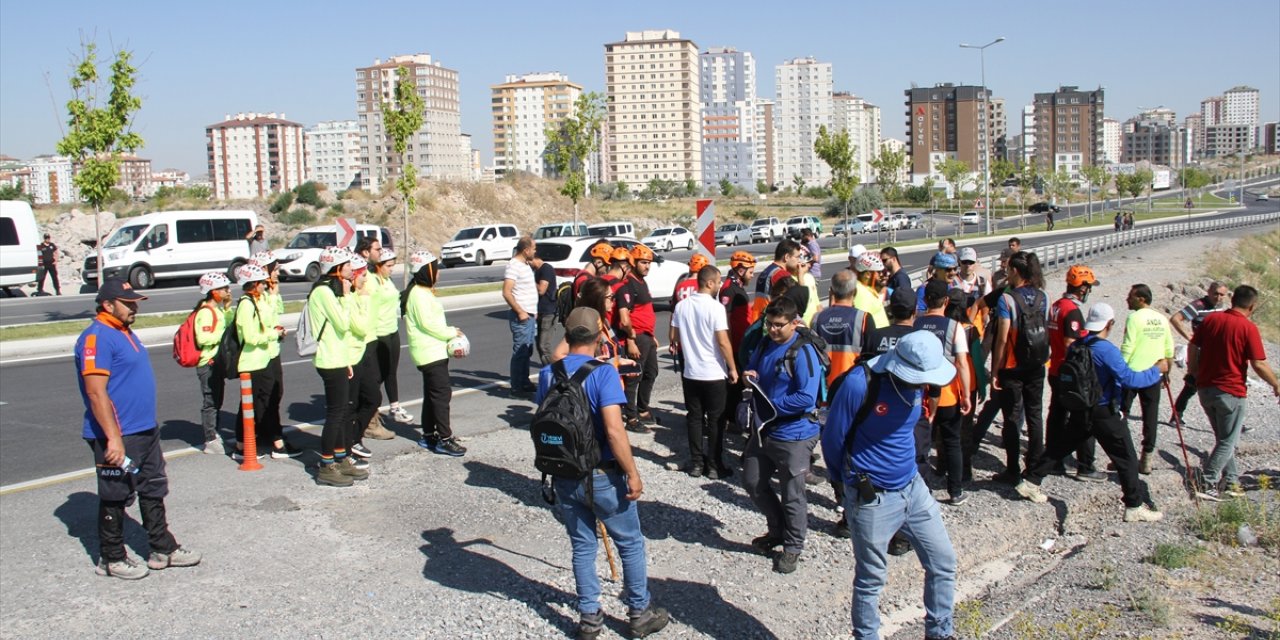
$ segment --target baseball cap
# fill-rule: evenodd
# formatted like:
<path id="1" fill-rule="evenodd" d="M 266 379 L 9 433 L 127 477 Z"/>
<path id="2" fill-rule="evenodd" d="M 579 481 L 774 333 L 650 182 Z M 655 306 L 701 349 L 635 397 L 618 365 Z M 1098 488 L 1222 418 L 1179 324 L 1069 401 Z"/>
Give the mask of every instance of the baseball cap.
<path id="1" fill-rule="evenodd" d="M 848 256 L 855 259 L 866 253 L 867 251 L 864 245 L 860 244 L 856 244 L 851 247 L 849 251 Z"/>
<path id="2" fill-rule="evenodd" d="M 977 262 L 977 255 L 976 250 L 971 247 L 964 247 L 959 250 L 959 262 Z"/>
<path id="3" fill-rule="evenodd" d="M 147 297 L 135 291 L 127 281 L 121 278 L 107 278 L 103 282 L 98 291 L 95 302 L 99 303 L 110 300 L 115 301 L 115 300 L 138 301 L 147 299 Z"/>
<path id="4" fill-rule="evenodd" d="M 901 287 L 894 290 L 890 297 L 889 302 L 890 306 L 896 305 L 901 307 L 913 309 L 917 308 L 917 301 L 915 292 L 905 287 Z"/>
<path id="5" fill-rule="evenodd" d="M 565 327 L 566 337 L 573 336 L 578 340 L 588 339 L 600 332 L 600 315 L 595 309 L 588 307 L 577 307 L 570 312 L 565 321 Z"/>
<path id="6" fill-rule="evenodd" d="M 930 331 L 914 331 L 899 339 L 894 349 L 871 360 L 868 365 L 877 373 L 887 372 L 910 384 L 925 384 L 940 386 L 951 382 L 956 374 L 956 369 L 944 356 L 941 341 Z"/>
<path id="7" fill-rule="evenodd" d="M 954 268 L 958 266 L 956 255 L 943 252 L 936 252 L 931 261 L 932 266 L 945 269 Z"/>
<path id="8" fill-rule="evenodd" d="M 948 283 L 930 279 L 925 286 L 924 297 L 926 302 L 948 297 L 950 288 Z"/>
<path id="9" fill-rule="evenodd" d="M 1084 329 L 1090 332 L 1096 332 L 1104 330 L 1107 324 L 1115 318 L 1115 314 L 1113 308 L 1107 303 L 1100 302 L 1091 306 L 1085 322 Z"/>

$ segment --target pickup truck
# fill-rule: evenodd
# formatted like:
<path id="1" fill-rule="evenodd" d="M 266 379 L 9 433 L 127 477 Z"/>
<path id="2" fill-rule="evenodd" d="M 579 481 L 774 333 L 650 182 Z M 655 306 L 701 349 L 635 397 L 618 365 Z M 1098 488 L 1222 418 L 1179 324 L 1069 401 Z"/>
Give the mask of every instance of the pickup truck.
<path id="1" fill-rule="evenodd" d="M 807 228 L 812 230 L 816 236 L 820 236 L 823 230 L 821 221 L 816 216 L 796 216 L 786 220 L 786 227 L 787 235 L 794 239 L 800 239 L 803 230 Z"/>
<path id="2" fill-rule="evenodd" d="M 786 234 L 786 226 L 776 217 L 755 219 L 750 225 L 751 237 L 751 242 L 769 242 L 782 239 Z"/>

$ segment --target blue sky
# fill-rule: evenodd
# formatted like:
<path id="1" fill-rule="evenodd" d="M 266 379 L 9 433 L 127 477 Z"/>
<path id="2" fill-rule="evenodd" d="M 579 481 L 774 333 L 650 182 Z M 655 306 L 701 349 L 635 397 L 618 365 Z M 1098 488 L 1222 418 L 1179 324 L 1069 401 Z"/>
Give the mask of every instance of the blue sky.
<path id="1" fill-rule="evenodd" d="M 979 54 L 958 48 L 960 42 L 982 44 L 1002 35 L 1008 40 L 987 50 L 987 82 L 1014 114 L 1036 92 L 1051 91 L 1061 84 L 1106 88 L 1106 115 L 1123 120 L 1144 107 L 1163 105 L 1182 117 L 1199 109 L 1199 100 L 1243 83 L 1261 90 L 1262 122 L 1280 120 L 1280 3 L 1273 0 L 1142 3 L 1084 0 L 1072 3 L 915 1 L 699 2 L 655 0 L 621 3 L 460 2 L 290 3 L 227 1 L 218 3 L 65 1 L 22 2 L 0 1 L 0 153 L 24 159 L 54 150 L 70 93 L 66 79 L 82 36 L 96 40 L 102 49 L 129 48 L 141 67 L 137 92 L 145 100 L 134 127 L 147 141 L 140 154 L 153 160 L 153 168 L 176 167 L 200 176 L 206 172 L 204 127 L 238 111 L 275 111 L 303 124 L 355 118 L 354 68 L 394 55 L 425 52 L 460 73 L 463 127 L 488 163 L 492 155 L 489 88 L 508 74 L 558 70 L 589 90 L 604 91 L 603 43 L 621 40 L 626 30 L 673 28 L 702 47 L 731 46 L 756 56 L 760 96 L 772 97 L 774 67 L 788 58 L 811 56 L 834 65 L 835 89 L 859 94 L 882 108 L 884 136 L 903 137 L 903 91 L 915 84 L 980 83 Z"/>

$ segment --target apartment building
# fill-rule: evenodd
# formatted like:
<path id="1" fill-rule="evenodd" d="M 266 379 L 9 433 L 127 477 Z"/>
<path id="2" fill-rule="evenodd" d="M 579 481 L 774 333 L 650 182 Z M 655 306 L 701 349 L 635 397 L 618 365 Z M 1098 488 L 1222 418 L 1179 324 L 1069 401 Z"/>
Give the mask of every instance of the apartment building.
<path id="1" fill-rule="evenodd" d="M 1231 88 L 1221 95 L 1208 98 L 1201 102 L 1201 115 L 1204 132 L 1204 144 L 1201 148 L 1203 156 L 1229 155 L 1244 149 L 1253 149 L 1259 146 L 1259 90 L 1244 85 Z M 1239 139 L 1240 126 L 1248 130 L 1243 144 Z"/>
<path id="2" fill-rule="evenodd" d="M 699 52 L 697 45 L 673 30 L 647 30 L 624 33 L 624 40 L 604 44 L 606 81 L 607 171 L 612 179 L 639 188 L 654 179 L 676 181 L 692 180 L 699 185 L 703 183 L 701 96 Z"/>
<path id="3" fill-rule="evenodd" d="M 214 199 L 262 198 L 272 194 L 291 190 L 305 181 L 305 142 L 302 125 L 285 119 L 285 114 L 248 112 L 225 116 L 223 121 L 206 127 L 207 157 L 209 177 Z"/>
<path id="4" fill-rule="evenodd" d="M 775 135 L 775 164 L 778 181 L 791 186 L 797 176 L 810 186 L 826 185 L 831 179 L 830 167 L 816 155 L 814 148 L 820 128 L 824 126 L 829 130 L 833 130 L 834 102 L 832 63 L 821 63 L 811 57 L 793 59 L 776 66 L 775 77 L 776 98 L 774 123 Z"/>
<path id="5" fill-rule="evenodd" d="M 1023 106 L 1020 114 L 1021 124 L 1021 139 L 1019 159 L 1019 164 L 1025 164 L 1033 161 L 1036 151 L 1037 135 L 1034 104 Z"/>
<path id="6" fill-rule="evenodd" d="M 885 138 L 880 141 L 879 147 L 882 152 L 905 152 L 907 148 L 906 142 L 893 138 Z M 910 178 L 908 165 L 905 163 L 898 168 L 896 184 L 903 185 L 908 183 Z"/>
<path id="7" fill-rule="evenodd" d="M 43 155 L 35 158 L 26 165 L 29 170 L 29 181 L 26 185 L 26 192 L 32 195 L 36 204 L 53 204 L 74 203 L 80 200 L 78 191 L 73 182 L 73 164 L 70 158 L 61 156 Z"/>
<path id="8" fill-rule="evenodd" d="M 305 130 L 307 179 L 323 185 L 330 190 L 336 192 L 359 187 L 361 146 L 358 124 L 355 120 L 321 122 Z"/>
<path id="9" fill-rule="evenodd" d="M 1255 127 L 1243 124 L 1220 124 L 1205 127 L 1205 157 L 1217 157 L 1232 156 L 1242 152 L 1247 152 L 1255 149 L 1250 142 L 1255 139 Z"/>
<path id="10" fill-rule="evenodd" d="M 1280 149 L 1280 123 L 1273 122 L 1262 125 L 1263 137 L 1263 149 L 1266 154 L 1271 155 L 1277 154 Z"/>
<path id="11" fill-rule="evenodd" d="M 1113 164 L 1121 162 L 1121 152 L 1123 144 L 1123 139 L 1121 127 L 1121 123 L 1117 120 L 1113 118 L 1103 118 L 1103 164 Z"/>
<path id="12" fill-rule="evenodd" d="M 1144 161 L 1152 164 L 1174 167 L 1183 166 L 1185 149 L 1184 141 L 1186 134 L 1185 129 L 1177 124 L 1175 119 L 1166 118 L 1161 114 L 1144 114 L 1125 123 L 1125 131 L 1123 135 L 1121 163 L 1136 163 Z"/>
<path id="13" fill-rule="evenodd" d="M 881 124 L 881 112 L 880 108 L 855 95 L 845 92 L 835 92 L 833 96 L 833 131 L 848 131 L 853 150 L 853 158 L 858 166 L 856 176 L 861 184 L 873 183 L 876 179 L 875 172 L 869 164 L 880 154 Z"/>
<path id="14" fill-rule="evenodd" d="M 409 142 L 405 154 L 409 162 L 415 166 L 419 177 L 439 179 L 468 180 L 470 176 L 470 150 L 462 137 L 458 71 L 445 67 L 426 53 L 417 54 L 394 56 L 386 60 L 376 59 L 372 65 L 355 69 L 355 89 L 360 145 L 360 184 L 363 189 L 376 192 L 400 175 L 404 158 L 395 152 L 393 141 L 384 129 L 381 109 L 383 102 L 394 105 L 398 68 L 408 67 L 423 103 L 423 124 Z"/>
<path id="15" fill-rule="evenodd" d="M 1201 113 L 1187 115 L 1184 121 L 1184 126 L 1188 133 L 1189 138 L 1188 153 L 1190 157 L 1202 157 L 1205 147 L 1205 132 L 1203 114 Z"/>
<path id="16" fill-rule="evenodd" d="M 152 182 L 152 168 L 150 159 L 141 158 L 131 154 L 120 157 L 118 163 L 119 176 L 116 187 L 134 199 L 148 197 L 155 191 Z"/>
<path id="17" fill-rule="evenodd" d="M 710 48 L 699 55 L 701 88 L 703 189 L 718 189 L 721 180 L 726 180 L 743 190 L 754 192 L 756 188 L 755 136 L 756 132 L 756 65 L 751 53 L 730 48 Z"/>
<path id="18" fill-rule="evenodd" d="M 990 97 L 988 107 L 989 112 L 988 125 L 990 129 L 991 159 L 992 163 L 998 159 L 1009 160 L 1008 131 L 1006 109 L 1006 103 L 1004 99 L 999 97 Z"/>
<path id="19" fill-rule="evenodd" d="M 918 185 L 931 176 L 939 186 L 946 184 L 938 170 L 937 165 L 945 159 L 957 159 L 966 163 L 972 170 L 967 183 L 982 174 L 988 148 L 992 162 L 998 157 L 995 145 L 995 134 L 1004 132 L 1004 127 L 995 124 L 997 108 L 1003 121 L 1003 101 L 992 100 L 990 90 L 977 86 L 941 83 L 929 88 L 914 87 L 906 90 L 907 146 L 912 183 Z M 1028 134 L 1024 120 L 1024 145 Z M 1038 140 L 1034 127 L 1031 131 L 1033 140 Z"/>
<path id="20" fill-rule="evenodd" d="M 558 72 L 506 75 L 504 83 L 491 86 L 495 174 L 502 175 L 509 171 L 521 171 L 541 176 L 549 175 L 554 170 L 545 155 L 547 143 L 546 131 L 573 117 L 575 104 L 582 92 L 582 87 Z"/>
<path id="21" fill-rule="evenodd" d="M 1104 163 L 1104 90 L 1083 91 L 1075 86 L 1061 86 L 1054 92 L 1036 93 L 1034 101 L 1039 136 L 1037 142 L 1036 162 L 1042 171 L 1056 172 L 1064 169 L 1074 178 L 1079 179 L 1079 169 L 1084 166 L 1100 165 Z"/>
<path id="22" fill-rule="evenodd" d="M 757 178 L 770 187 L 780 186 L 776 164 L 776 146 L 774 122 L 776 104 L 773 100 L 761 98 L 757 100 L 756 108 L 755 133 L 755 171 Z"/>

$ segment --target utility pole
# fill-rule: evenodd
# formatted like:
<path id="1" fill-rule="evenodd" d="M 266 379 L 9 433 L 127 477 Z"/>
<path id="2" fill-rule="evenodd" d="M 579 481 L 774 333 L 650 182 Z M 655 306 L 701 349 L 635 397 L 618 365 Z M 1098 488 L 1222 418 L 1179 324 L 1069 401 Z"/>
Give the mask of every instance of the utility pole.
<path id="1" fill-rule="evenodd" d="M 992 232 L 992 219 L 990 195 L 990 156 L 989 152 L 990 142 L 990 113 L 988 93 L 985 80 L 985 49 L 1006 40 L 1004 37 L 999 37 L 991 42 L 984 45 L 978 46 L 961 43 L 959 47 L 980 50 L 980 58 L 983 107 L 982 114 L 982 125 L 980 129 L 982 134 L 984 199 L 986 212 L 986 232 L 989 236 Z"/>

